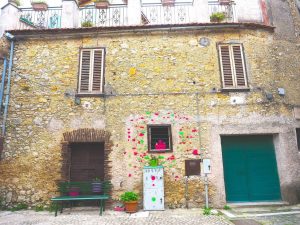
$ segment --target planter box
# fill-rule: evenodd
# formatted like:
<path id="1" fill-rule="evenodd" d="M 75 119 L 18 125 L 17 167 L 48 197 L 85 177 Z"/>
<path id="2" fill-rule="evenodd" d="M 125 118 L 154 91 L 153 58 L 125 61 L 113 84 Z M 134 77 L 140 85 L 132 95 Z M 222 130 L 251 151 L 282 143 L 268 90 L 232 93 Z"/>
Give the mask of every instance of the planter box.
<path id="1" fill-rule="evenodd" d="M 36 11 L 46 11 L 48 9 L 48 5 L 45 3 L 32 3 L 32 8 Z"/>
<path id="2" fill-rule="evenodd" d="M 231 0 L 219 0 L 219 4 L 222 5 L 229 5 L 231 2 Z"/>
<path id="3" fill-rule="evenodd" d="M 109 6 L 109 2 L 107 1 L 103 1 L 105 2 L 96 2 L 94 3 L 95 7 L 95 8 L 100 9 L 107 9 Z"/>
<path id="4" fill-rule="evenodd" d="M 162 5 L 165 6 L 174 6 L 175 2 L 175 0 L 162 0 Z"/>

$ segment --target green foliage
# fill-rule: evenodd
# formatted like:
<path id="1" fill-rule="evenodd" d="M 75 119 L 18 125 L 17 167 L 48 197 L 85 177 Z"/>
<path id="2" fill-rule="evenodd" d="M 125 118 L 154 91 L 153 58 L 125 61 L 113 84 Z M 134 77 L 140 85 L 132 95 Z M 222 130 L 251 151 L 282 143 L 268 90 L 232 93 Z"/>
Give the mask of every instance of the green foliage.
<path id="1" fill-rule="evenodd" d="M 20 203 L 18 204 L 10 209 L 10 210 L 14 212 L 15 211 L 24 210 L 28 209 L 28 205 L 24 203 Z"/>
<path id="2" fill-rule="evenodd" d="M 230 210 L 232 208 L 230 206 L 226 205 L 222 208 L 224 208 L 224 210 Z"/>
<path id="3" fill-rule="evenodd" d="M 47 0 L 31 0 L 32 5 L 33 4 L 37 4 L 42 3 L 47 4 L 46 1 Z"/>
<path id="4" fill-rule="evenodd" d="M 123 193 L 120 197 L 121 201 L 126 202 L 133 201 L 137 201 L 139 198 L 138 194 L 134 192 L 127 192 Z"/>
<path id="5" fill-rule="evenodd" d="M 38 205 L 36 206 L 35 206 L 34 210 L 37 212 L 44 211 L 45 209 L 43 205 Z"/>
<path id="6" fill-rule="evenodd" d="M 213 13 L 210 17 L 210 21 L 213 22 L 222 22 L 225 18 L 225 13 L 223 12 L 215 12 L 217 13 Z"/>
<path id="7" fill-rule="evenodd" d="M 208 207 L 204 207 L 203 211 L 203 215 L 211 215 L 211 212 L 212 208 Z"/>
<path id="8" fill-rule="evenodd" d="M 84 27 L 92 27 L 93 25 L 94 24 L 90 21 L 85 21 L 81 23 L 81 26 Z"/>
<path id="9" fill-rule="evenodd" d="M 50 212 L 54 212 L 56 208 L 56 203 L 52 202 L 51 203 L 48 207 L 47 207 L 44 209 Z"/>
<path id="10" fill-rule="evenodd" d="M 14 5 L 20 6 L 20 0 L 12 0 L 11 2 L 16 4 Z"/>

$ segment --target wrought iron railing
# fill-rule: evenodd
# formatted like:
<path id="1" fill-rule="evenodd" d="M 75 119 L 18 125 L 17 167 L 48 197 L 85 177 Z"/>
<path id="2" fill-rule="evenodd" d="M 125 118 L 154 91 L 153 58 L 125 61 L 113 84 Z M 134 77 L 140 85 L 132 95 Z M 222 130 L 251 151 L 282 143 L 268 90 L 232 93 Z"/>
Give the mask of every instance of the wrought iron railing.
<path id="1" fill-rule="evenodd" d="M 121 26 L 128 25 L 128 14 L 127 5 L 123 4 L 118 5 L 114 4 L 116 5 L 110 5 L 108 8 L 104 9 L 98 9 L 93 6 L 87 6 L 83 8 L 80 8 L 80 26 L 83 26 L 88 24 L 88 26 L 99 27 L 105 26 L 106 27 Z"/>
<path id="2" fill-rule="evenodd" d="M 48 28 L 48 29 L 55 28 L 61 28 L 61 26 L 62 8 L 58 7 L 49 7 L 48 10 L 44 11 L 36 11 L 31 8 L 21 8 L 20 25 L 19 29 L 35 29 L 35 28 L 39 29 Z"/>
<path id="3" fill-rule="evenodd" d="M 232 0 L 229 4 L 219 4 L 221 3 L 217 0 L 215 1 L 210 1 L 208 2 L 209 8 L 209 13 L 210 17 L 213 13 L 219 12 L 223 12 L 225 15 L 225 22 L 237 22 L 237 18 L 235 8 L 235 4 Z"/>
<path id="4" fill-rule="evenodd" d="M 170 6 L 164 6 L 161 4 L 143 4 L 142 7 L 142 11 L 144 19 L 147 23 L 152 24 L 177 24 L 188 23 L 192 22 L 193 19 L 191 15 L 193 15 L 193 4 L 194 3 L 191 2 L 187 3 L 175 3 L 174 5 Z"/>

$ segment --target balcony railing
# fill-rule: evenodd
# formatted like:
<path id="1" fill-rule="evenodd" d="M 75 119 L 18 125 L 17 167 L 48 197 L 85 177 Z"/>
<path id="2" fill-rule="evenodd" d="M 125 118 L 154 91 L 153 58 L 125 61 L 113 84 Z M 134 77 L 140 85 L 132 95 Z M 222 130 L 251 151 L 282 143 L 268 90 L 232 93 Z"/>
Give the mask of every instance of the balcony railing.
<path id="1" fill-rule="evenodd" d="M 237 18 L 235 10 L 235 4 L 233 1 L 228 4 L 219 4 L 221 3 L 217 0 L 215 1 L 210 1 L 208 2 L 209 8 L 209 15 L 211 15 L 214 13 L 219 12 L 223 12 L 225 15 L 225 22 L 237 22 Z"/>
<path id="2" fill-rule="evenodd" d="M 21 8 L 20 22 L 19 29 L 38 29 L 49 28 L 47 29 L 56 28 L 61 28 L 61 26 L 62 8 L 56 7 L 49 7 L 48 10 L 44 11 L 36 11 L 31 8 Z"/>
<path id="3" fill-rule="evenodd" d="M 143 16 L 147 23 L 152 24 L 177 24 L 188 23 L 192 22 L 193 8 L 193 3 L 191 2 L 189 3 L 175 3 L 175 5 L 171 6 L 164 6 L 161 4 L 143 4 L 142 6 L 142 10 Z"/>
<path id="4" fill-rule="evenodd" d="M 89 24 L 89 26 L 98 27 L 104 27 L 123 26 L 128 25 L 128 14 L 127 5 L 111 5 L 106 9 L 98 9 L 93 6 L 87 6 L 83 8 L 80 8 L 80 27 L 84 24 Z"/>

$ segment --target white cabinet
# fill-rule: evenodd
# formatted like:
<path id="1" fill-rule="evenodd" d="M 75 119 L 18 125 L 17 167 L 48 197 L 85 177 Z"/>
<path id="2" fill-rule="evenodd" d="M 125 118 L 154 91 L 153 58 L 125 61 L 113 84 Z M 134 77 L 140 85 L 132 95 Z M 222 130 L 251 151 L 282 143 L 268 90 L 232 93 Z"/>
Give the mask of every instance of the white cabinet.
<path id="1" fill-rule="evenodd" d="M 144 186 L 143 190 L 144 204 L 144 210 L 164 210 L 164 173 L 163 168 L 162 166 L 152 167 L 148 166 L 143 168 L 143 182 Z"/>

